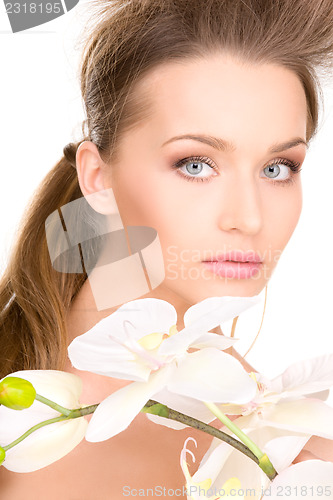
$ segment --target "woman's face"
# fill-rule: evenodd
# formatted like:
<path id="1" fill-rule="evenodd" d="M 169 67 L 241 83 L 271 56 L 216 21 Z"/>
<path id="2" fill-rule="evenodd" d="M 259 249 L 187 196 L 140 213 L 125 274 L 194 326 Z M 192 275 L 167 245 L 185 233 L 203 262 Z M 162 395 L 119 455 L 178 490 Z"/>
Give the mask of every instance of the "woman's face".
<path id="1" fill-rule="evenodd" d="M 306 124 L 307 112 L 305 94 L 296 75 L 284 67 L 269 64 L 261 65 L 244 64 L 226 55 L 213 55 L 204 59 L 169 63 L 157 68 L 139 84 L 138 91 L 151 96 L 151 115 L 139 126 L 126 133 L 121 140 L 119 162 L 108 170 L 104 183 L 106 188 L 112 187 L 123 224 L 149 226 L 157 230 L 163 253 L 165 268 L 165 279 L 161 285 L 146 296 L 165 298 L 171 302 L 183 301 L 192 304 L 211 296 L 251 296 L 260 292 L 266 285 L 282 252 L 296 227 L 301 212 L 302 198 L 300 174 L 292 170 L 303 163 L 306 152 Z M 206 264 L 227 252 L 236 251 L 256 253 L 263 262 L 252 276 L 248 264 L 234 264 L 224 276 L 223 264 Z M 246 267 L 247 271 L 237 272 L 242 267 Z"/>

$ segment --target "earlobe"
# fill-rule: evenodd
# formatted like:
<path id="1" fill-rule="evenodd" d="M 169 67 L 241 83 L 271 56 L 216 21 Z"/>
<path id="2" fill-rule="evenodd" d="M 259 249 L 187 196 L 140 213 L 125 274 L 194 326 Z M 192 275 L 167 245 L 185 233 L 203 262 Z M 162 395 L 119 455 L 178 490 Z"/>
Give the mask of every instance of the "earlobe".
<path id="1" fill-rule="evenodd" d="M 78 148 L 76 154 L 76 163 L 78 179 L 81 191 L 88 202 L 95 211 L 104 214 L 113 214 L 118 212 L 111 186 L 111 182 L 107 175 L 107 171 L 111 167 L 103 161 L 99 153 L 97 146 L 91 141 L 83 141 Z"/>

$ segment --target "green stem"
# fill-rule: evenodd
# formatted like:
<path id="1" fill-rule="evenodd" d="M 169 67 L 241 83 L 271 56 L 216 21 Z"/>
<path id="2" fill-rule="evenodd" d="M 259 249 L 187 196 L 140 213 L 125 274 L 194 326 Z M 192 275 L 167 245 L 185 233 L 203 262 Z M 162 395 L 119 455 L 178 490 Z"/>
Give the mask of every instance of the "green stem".
<path id="1" fill-rule="evenodd" d="M 99 404 L 91 405 L 86 407 L 75 409 L 69 409 L 62 406 L 38 394 L 36 394 L 36 398 L 35 399 L 41 402 L 62 414 L 68 417 L 72 418 L 76 418 L 93 413 L 96 409 L 98 405 Z"/>
<path id="2" fill-rule="evenodd" d="M 251 459 L 259 466 L 259 460 L 255 454 L 246 446 L 241 442 L 229 435 L 218 429 L 192 417 L 176 411 L 167 407 L 163 405 L 165 410 L 167 408 L 167 413 L 163 412 L 162 416 L 179 422 L 191 427 L 202 431 L 225 442 L 244 454 Z M 149 407 L 159 404 L 157 401 L 149 400 L 146 404 L 142 411 L 149 414 Z"/>
<path id="3" fill-rule="evenodd" d="M 259 465 L 269 478 L 273 479 L 277 474 L 267 456 L 232 422 L 212 403 L 204 403 L 212 412 L 218 418 L 233 432 L 237 435 L 242 442 L 223 432 L 216 428 L 189 416 L 167 407 L 153 400 L 149 400 L 141 411 L 148 413 L 155 413 L 165 417 L 179 422 L 191 427 L 202 431 L 212 436 L 224 441 L 238 450 L 254 461 L 258 465 Z M 60 412 L 62 415 L 42 422 L 32 427 L 21 436 L 11 443 L 1 448 L 6 451 L 18 444 L 35 431 L 47 425 L 58 422 L 75 418 L 79 418 L 94 412 L 99 404 L 96 404 L 76 409 L 67 409 L 48 399 L 37 394 L 36 399 L 43 403 Z M 157 413 L 152 407 L 157 408 Z"/>
<path id="4" fill-rule="evenodd" d="M 268 476 L 270 479 L 274 479 L 276 477 L 277 473 L 265 453 L 261 451 L 259 447 L 233 422 L 213 403 L 205 402 L 205 404 L 210 411 L 230 430 L 250 449 L 257 458 L 259 465 L 262 469 Z"/>
<path id="5" fill-rule="evenodd" d="M 64 407 L 50 400 L 49 399 L 38 394 L 37 393 L 35 399 L 57 411 L 62 414 L 66 416 L 67 416 L 70 414 L 71 410 Z"/>
<path id="6" fill-rule="evenodd" d="M 40 428 L 53 423 L 65 420 L 69 419 L 68 418 L 67 416 L 61 416 L 51 419 L 47 420 L 35 425 L 27 431 L 21 436 L 11 443 L 7 445 L 2 447 L 5 451 L 6 451 L 18 444 L 32 433 Z"/>
<path id="7" fill-rule="evenodd" d="M 259 460 L 263 457 L 264 454 L 250 438 L 235 424 L 231 420 L 213 403 L 204 402 L 205 404 L 210 411 L 230 430 L 250 449 Z"/>
<path id="8" fill-rule="evenodd" d="M 71 410 L 69 416 L 69 418 L 77 418 L 93 413 L 99 405 L 100 404 L 95 404 L 93 405 L 87 406 L 82 408 L 74 409 Z"/>
<path id="9" fill-rule="evenodd" d="M 47 420 L 35 425 L 18 438 L 8 445 L 1 447 L 6 451 L 18 444 L 26 438 L 35 431 L 47 425 L 65 420 L 68 420 L 81 417 L 93 413 L 96 409 L 99 404 L 94 404 L 96 405 L 92 405 L 78 409 L 68 410 L 68 415 L 63 415 Z M 53 405 L 52 407 L 50 404 L 47 405 L 59 411 L 57 407 L 64 408 L 49 400 Z"/>

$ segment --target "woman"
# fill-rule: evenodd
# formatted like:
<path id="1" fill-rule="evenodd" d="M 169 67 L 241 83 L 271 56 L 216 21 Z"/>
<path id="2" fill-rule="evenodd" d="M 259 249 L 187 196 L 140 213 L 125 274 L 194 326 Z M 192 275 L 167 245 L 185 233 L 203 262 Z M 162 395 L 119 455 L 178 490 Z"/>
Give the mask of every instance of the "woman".
<path id="1" fill-rule="evenodd" d="M 89 201 L 92 194 L 100 213 L 106 190 L 112 190 L 123 226 L 149 226 L 157 231 L 163 256 L 165 276 L 162 282 L 139 298 L 152 297 L 166 300 L 175 306 L 179 320 L 191 305 L 211 296 L 252 296 L 263 290 L 296 226 L 301 212 L 302 197 L 299 171 L 305 158 L 307 148 L 317 129 L 319 83 L 315 71 L 330 65 L 333 54 L 333 8 L 330 0 L 278 0 L 224 0 L 139 0 L 127 1 L 96 1 L 97 23 L 92 22 L 86 36 L 81 69 L 81 89 L 87 112 L 82 141 L 64 148 L 64 156 L 45 179 L 27 218 L 1 286 L 1 328 L 2 376 L 20 369 L 64 369 L 80 375 L 84 385 L 82 401 L 88 404 L 98 401 L 127 383 L 75 370 L 66 359 L 66 348 L 71 341 L 117 309 L 120 304 L 99 308 L 87 274 L 58 272 L 53 266 L 45 234 L 45 220 L 58 209 L 83 196 Z M 177 460 L 185 437 L 195 435 L 202 455 L 211 440 L 193 431 L 174 431 L 153 425 L 141 414 L 129 429 L 111 440 L 96 444 L 83 442 L 70 454 L 50 467 L 30 474 L 14 475 L 1 468 L 2 489 L 8 498 L 46 498 L 90 499 L 123 498 L 125 485 L 138 489 L 159 485 L 177 489 L 184 483 Z M 333 461 L 332 443 L 312 439 L 298 459 L 302 460 L 314 456 Z M 101 249 L 96 237 L 89 252 L 98 267 Z M 243 264 L 213 264 L 221 258 L 242 261 Z M 257 258 L 257 266 L 245 264 L 250 256 Z"/>

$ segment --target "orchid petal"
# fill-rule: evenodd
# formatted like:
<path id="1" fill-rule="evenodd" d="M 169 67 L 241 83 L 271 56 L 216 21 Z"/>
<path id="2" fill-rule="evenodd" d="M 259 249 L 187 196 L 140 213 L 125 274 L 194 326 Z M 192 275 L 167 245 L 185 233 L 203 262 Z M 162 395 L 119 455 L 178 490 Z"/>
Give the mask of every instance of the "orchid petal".
<path id="1" fill-rule="evenodd" d="M 129 380 L 143 381 L 148 379 L 151 370 L 148 365 L 138 361 L 137 355 L 124 345 L 125 341 L 125 334 L 120 344 L 112 339 L 107 328 L 106 322 L 101 325 L 98 324 L 86 333 L 75 338 L 68 348 L 68 354 L 72 364 L 75 368 L 106 376 Z"/>
<path id="2" fill-rule="evenodd" d="M 248 498 L 259 500 L 261 497 L 261 489 L 262 479 L 264 474 L 256 463 L 243 454 L 231 447 L 231 452 L 228 452 L 229 445 L 222 443 L 219 447 L 214 450 L 213 454 L 214 458 L 218 458 L 221 460 L 219 470 L 216 466 L 217 460 L 206 460 L 204 468 L 204 474 L 209 477 L 213 476 L 214 478 L 213 487 L 217 492 L 222 489 L 224 484 L 232 477 L 238 478 L 241 484 L 241 489 L 247 491 Z M 200 479 L 201 475 L 198 474 L 201 468 L 192 476 L 196 481 Z"/>
<path id="3" fill-rule="evenodd" d="M 333 354 L 328 354 L 311 359 L 298 362 L 293 364 L 289 367 L 280 375 L 271 381 L 269 389 L 275 392 L 285 392 L 289 395 L 291 393 L 295 395 L 304 395 L 319 392 L 327 389 L 333 386 Z"/>
<path id="4" fill-rule="evenodd" d="M 202 460 L 199 468 L 193 476 L 192 478 L 195 482 L 199 482 L 203 481 L 207 478 L 211 479 L 213 484 L 215 483 L 216 479 L 233 451 L 233 447 L 224 442 L 217 439 L 213 439 L 212 444 L 214 444 L 214 448 L 210 447 L 208 451 L 205 455 Z"/>
<path id="5" fill-rule="evenodd" d="M 186 480 L 187 496 L 188 500 L 218 500 L 222 498 L 227 499 L 233 499 L 244 500 L 244 495 L 245 491 L 241 488 L 241 483 L 237 477 L 230 477 L 217 489 L 216 487 L 212 488 L 212 484 L 216 478 L 215 476 L 220 472 L 221 466 L 221 462 L 225 462 L 225 454 L 229 455 L 232 449 L 223 443 L 215 448 L 211 453 L 204 466 L 202 461 L 200 468 L 192 478 L 187 467 L 186 455 L 189 454 L 195 463 L 195 456 L 191 450 L 187 448 L 187 444 L 191 439 L 197 447 L 196 440 L 190 437 L 185 440 L 184 446 L 181 452 L 180 460 L 182 469 Z M 209 465 L 207 468 L 207 474 L 205 469 L 205 465 Z"/>
<path id="6" fill-rule="evenodd" d="M 301 433 L 320 436 L 329 439 L 333 439 L 333 408 L 329 406 L 320 400 L 305 398 L 299 400 L 281 403 L 262 412 L 262 421 L 264 425 L 271 425 L 278 428 L 292 430 Z"/>
<path id="7" fill-rule="evenodd" d="M 177 314 L 175 308 L 168 302 L 164 300 L 153 298 L 145 298 L 131 301 L 119 307 L 114 313 L 103 319 L 96 325 L 101 324 L 105 321 L 108 328 L 110 327 L 116 332 L 117 330 L 122 338 L 123 334 L 123 321 L 127 320 L 133 323 L 137 331 L 135 340 L 139 339 L 143 336 L 158 331 L 163 331 L 168 332 L 170 327 L 177 323 Z"/>
<path id="8" fill-rule="evenodd" d="M 245 310 L 261 301 L 260 294 L 252 297 L 210 297 L 190 307 L 184 314 L 184 322 L 185 328 L 175 335 L 164 341 L 159 350 L 159 354 L 174 354 L 182 350 L 185 350 L 206 332 L 235 317 Z"/>
<path id="9" fill-rule="evenodd" d="M 85 418 L 77 418 L 72 420 L 68 420 L 51 424 L 38 429 L 14 447 L 7 450 L 4 467 L 14 472 L 31 472 L 44 467 L 63 457 L 79 444 L 84 437 L 88 423 Z M 82 388 L 82 380 L 74 374 L 53 370 L 27 370 L 15 372 L 9 375 L 20 377 L 30 381 L 35 388 L 37 393 L 65 407 L 72 409 L 80 407 L 79 400 Z M 59 412 L 36 400 L 29 408 L 19 411 L 12 410 L 0 405 L 0 442 L 2 446 L 8 445 L 34 426 L 44 421 L 60 416 Z"/>
<path id="10" fill-rule="evenodd" d="M 177 368 L 168 382 L 167 386 L 170 391 L 204 401 L 242 403 L 248 402 L 254 397 L 257 388 L 256 384 L 247 373 L 239 361 L 230 355 L 216 349 L 208 348 L 189 354 L 180 361 Z"/>
<path id="11" fill-rule="evenodd" d="M 141 338 L 153 333 L 160 332 L 168 333 L 171 326 L 177 322 L 177 314 L 175 308 L 164 300 L 146 298 L 134 300 L 123 305 L 116 311 L 100 321 L 84 334 L 75 338 L 68 348 L 68 355 L 74 367 L 80 370 L 84 370 L 106 376 L 139 381 L 147 380 L 152 367 L 145 365 L 140 359 L 140 352 L 144 352 L 138 342 Z"/>
<path id="12" fill-rule="evenodd" d="M 6 453 L 6 458 L 3 466 L 9 470 L 15 472 L 32 472 L 47 466 L 60 459 L 73 450 L 83 439 L 88 425 L 88 421 L 84 417 L 54 423 L 39 429 L 33 433 L 17 445 L 10 449 Z"/>
<path id="13" fill-rule="evenodd" d="M 287 487 L 289 492 L 303 491 L 303 495 L 312 499 L 321 499 L 325 496 L 331 498 L 333 493 L 333 463 L 319 460 L 308 460 L 293 465 L 282 472 L 277 476 L 268 488 L 267 495 L 263 494 L 263 499 L 278 500 L 281 498 L 281 491 L 287 492 Z"/>
<path id="14" fill-rule="evenodd" d="M 234 318 L 247 309 L 259 303 L 262 299 L 260 293 L 259 295 L 248 297 L 235 297 L 231 296 L 217 297 L 210 297 L 190 307 L 184 314 L 184 324 L 186 328 L 189 326 L 194 324 L 201 327 L 204 331 L 208 331 L 225 322 Z"/>
<path id="15" fill-rule="evenodd" d="M 144 350 L 138 343 L 141 338 L 157 332 L 169 333 L 170 327 L 176 324 L 177 316 L 175 308 L 165 300 L 151 298 L 133 300 L 123 305 L 114 312 L 94 325 L 90 330 L 74 339 L 68 348 L 69 358 L 75 368 L 103 375 L 130 380 L 142 381 L 147 379 L 151 370 L 151 366 L 145 364 L 140 358 Z"/>
<path id="16" fill-rule="evenodd" d="M 275 469 L 279 473 L 289 466 L 302 450 L 310 438 L 310 435 L 290 435 L 281 435 L 271 440 L 263 447 L 263 451 L 267 454 Z M 278 436 L 278 429 L 276 429 L 276 433 Z"/>
<path id="17" fill-rule="evenodd" d="M 163 388 L 173 368 L 169 365 L 151 374 L 148 382 L 134 382 L 120 389 L 112 394 L 99 404 L 90 421 L 86 435 L 87 441 L 96 442 L 108 439 L 125 430 L 135 417 L 141 410 L 149 399 L 157 392 Z"/>

